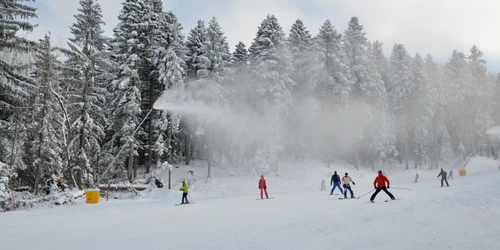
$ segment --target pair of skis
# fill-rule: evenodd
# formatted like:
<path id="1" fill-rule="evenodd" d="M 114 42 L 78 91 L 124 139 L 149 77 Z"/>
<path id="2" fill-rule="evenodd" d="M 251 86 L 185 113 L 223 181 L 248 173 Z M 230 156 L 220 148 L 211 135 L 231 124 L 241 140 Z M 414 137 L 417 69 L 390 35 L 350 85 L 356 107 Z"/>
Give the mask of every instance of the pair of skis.
<path id="1" fill-rule="evenodd" d="M 358 199 L 361 197 L 353 198 L 348 198 L 340 197 L 339 200 L 343 200 L 354 199 Z M 400 200 L 402 198 L 397 198 L 393 200 L 392 199 L 386 200 L 383 201 L 387 202 L 396 200 Z M 373 201 L 372 203 L 374 203 Z"/>

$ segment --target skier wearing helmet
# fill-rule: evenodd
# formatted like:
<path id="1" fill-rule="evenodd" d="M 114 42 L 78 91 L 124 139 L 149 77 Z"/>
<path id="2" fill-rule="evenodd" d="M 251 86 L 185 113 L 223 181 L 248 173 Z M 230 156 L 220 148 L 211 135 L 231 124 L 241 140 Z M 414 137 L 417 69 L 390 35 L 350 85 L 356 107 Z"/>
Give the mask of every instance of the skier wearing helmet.
<path id="1" fill-rule="evenodd" d="M 269 197 L 267 191 L 266 181 L 263 174 L 262 176 L 261 174 L 261 180 L 260 178 L 258 187 L 260 191 L 260 195 L 262 200 L 263 199 L 263 195 L 265 192 L 266 198 L 267 200 Z"/>

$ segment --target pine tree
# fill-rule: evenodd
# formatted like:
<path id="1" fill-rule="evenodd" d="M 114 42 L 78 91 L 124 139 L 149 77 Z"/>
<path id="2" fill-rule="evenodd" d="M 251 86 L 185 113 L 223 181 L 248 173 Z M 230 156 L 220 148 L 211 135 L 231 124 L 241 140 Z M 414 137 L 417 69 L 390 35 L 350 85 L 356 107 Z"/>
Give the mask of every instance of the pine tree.
<path id="1" fill-rule="evenodd" d="M 374 64 L 377 70 L 377 71 L 381 76 L 385 86 L 387 87 L 390 81 L 389 76 L 389 66 L 388 61 L 384 54 L 383 47 L 383 43 L 377 40 L 378 41 L 374 41 L 371 47 L 371 52 L 374 57 Z"/>
<path id="2" fill-rule="evenodd" d="M 0 51 L 10 50 L 17 51 L 26 51 L 36 47 L 36 43 L 28 40 L 18 35 L 18 31 L 25 31 L 29 32 L 34 30 L 35 26 L 27 20 L 37 17 L 35 8 L 22 3 L 29 0 L 20 0 L 16 1 L 8 0 L 0 0 Z M 9 93 L 0 95 L 0 120 L 4 120 L 13 113 L 12 108 L 20 106 L 27 101 L 35 87 L 35 82 L 31 79 L 19 73 L 19 66 L 10 64 L 2 58 L 0 61 L 0 93 Z"/>
<path id="3" fill-rule="evenodd" d="M 472 153 L 471 131 L 469 125 L 471 112 L 474 112 L 468 108 L 473 106 L 474 99 L 472 95 L 474 87 L 471 72 L 464 53 L 454 50 L 451 57 L 445 66 L 445 81 L 449 84 L 446 92 L 447 106 L 447 122 L 452 141 L 452 145 L 455 150 L 458 149 L 459 144 L 462 144 L 465 148 L 466 155 Z"/>
<path id="4" fill-rule="evenodd" d="M 488 144 L 488 140 L 485 136 L 484 130 L 485 131 L 493 126 L 492 112 L 493 102 L 494 84 L 488 76 L 486 65 L 486 62 L 483 58 L 483 53 L 475 44 L 470 50 L 470 55 L 467 57 L 473 83 L 472 97 L 474 100 L 468 108 L 470 115 L 470 119 L 474 121 L 471 125 L 471 135 L 472 145 L 475 149 L 475 153 L 485 156 L 489 153 Z"/>
<path id="5" fill-rule="evenodd" d="M 379 108 L 384 108 L 386 105 L 381 97 L 385 92 L 381 76 L 376 70 L 374 63 L 374 56 L 370 54 L 370 48 L 371 44 L 367 40 L 363 25 L 360 24 L 357 16 L 350 19 L 348 25 L 348 29 L 344 32 L 343 41 L 343 46 L 347 59 L 347 63 L 350 69 L 350 80 L 352 83 L 351 97 L 355 100 L 363 100 L 368 102 L 372 106 Z"/>
<path id="6" fill-rule="evenodd" d="M 117 167 L 124 167 L 126 160 L 128 164 L 128 177 L 130 181 L 134 176 L 133 168 L 135 161 L 134 157 L 138 155 L 138 151 L 142 146 L 138 138 L 144 135 L 144 130 L 141 128 L 135 136 L 133 133 L 139 124 L 142 113 L 141 106 L 142 102 L 140 89 L 141 87 L 141 80 L 139 74 L 142 56 L 148 54 L 145 50 L 148 46 L 146 38 L 149 37 L 148 31 L 145 27 L 142 18 L 148 13 L 148 8 L 143 0 L 126 0 L 120 13 L 118 26 L 114 30 L 114 37 L 112 41 L 113 51 L 114 55 L 113 60 L 119 65 L 117 77 L 112 82 L 110 87 L 114 94 L 113 99 L 111 103 L 113 108 L 111 127 L 113 132 L 111 140 L 108 143 L 107 147 L 111 149 L 114 155 L 119 152 L 120 147 L 126 147 L 126 153 L 117 156 Z"/>
<path id="7" fill-rule="evenodd" d="M 294 81 L 297 85 L 298 92 L 304 92 L 299 90 L 305 90 L 308 82 L 309 78 L 307 74 L 311 65 L 313 46 L 312 36 L 307 28 L 304 24 L 302 20 L 298 19 L 291 25 L 290 34 L 288 38 L 288 48 L 290 52 L 292 57 L 292 61 L 295 69 L 293 76 Z"/>
<path id="8" fill-rule="evenodd" d="M 346 64 L 346 57 L 342 50 L 341 40 L 342 36 L 334 27 L 328 19 L 321 27 L 319 33 L 314 40 L 314 47 L 315 59 L 311 73 L 311 85 L 316 89 L 316 93 L 324 99 L 333 101 L 335 103 L 341 106 L 346 106 L 351 87 L 348 77 L 346 76 L 349 72 Z"/>
<path id="9" fill-rule="evenodd" d="M 236 43 L 235 49 L 232 55 L 232 65 L 236 66 L 234 67 L 246 66 L 248 63 L 249 56 L 248 51 L 245 44 L 243 42 L 239 41 L 237 45 Z"/>
<path id="10" fill-rule="evenodd" d="M 158 91 L 162 91 L 170 89 L 182 89 L 184 86 L 184 79 L 186 75 L 184 57 L 185 50 L 184 43 L 184 37 L 182 33 L 182 27 L 174 13 L 168 12 L 160 16 L 161 37 L 159 40 L 157 55 L 158 60 L 155 63 L 155 67 L 157 68 L 158 80 L 160 84 Z M 176 115 L 167 113 L 165 110 L 157 113 L 153 120 L 154 136 L 155 143 L 152 146 L 152 150 L 155 154 L 155 161 L 158 166 L 165 159 L 169 162 L 173 161 L 173 143 L 174 137 L 179 131 L 180 118 Z"/>
<path id="11" fill-rule="evenodd" d="M 109 54 L 104 52 L 106 41 L 101 28 L 104 24 L 100 5 L 94 0 L 81 0 L 79 14 L 75 15 L 76 21 L 71 27 L 71 31 L 74 37 L 69 39 L 69 50 L 63 50 L 69 59 L 65 63 L 65 82 L 69 91 L 68 97 L 70 118 L 72 123 L 73 134 L 71 136 L 72 151 L 75 155 L 72 169 L 77 170 L 77 185 L 82 186 L 84 172 L 87 177 L 86 182 L 92 183 L 91 177 L 95 170 L 91 166 L 98 166 L 97 160 L 101 151 L 101 147 L 105 134 L 105 127 L 108 122 L 105 115 L 106 88 L 105 84 L 110 80 L 109 74 L 112 64 L 109 59 Z"/>
<path id="12" fill-rule="evenodd" d="M 413 59 L 411 68 L 412 70 L 412 81 L 414 85 L 414 89 L 412 95 L 415 97 L 411 108 L 412 119 L 410 122 L 413 133 L 409 136 L 412 141 L 413 151 L 415 155 L 415 167 L 419 166 L 421 168 L 422 166 L 427 164 L 429 157 L 427 149 L 430 144 L 429 132 L 432 126 L 431 122 L 433 117 L 433 103 L 431 90 L 429 84 L 429 76 L 426 71 L 423 58 L 417 53 Z"/>
<path id="13" fill-rule="evenodd" d="M 193 80 L 203 79 L 207 79 L 210 77 L 209 70 L 211 66 L 211 63 L 209 59 L 209 49 L 210 49 L 208 33 L 205 24 L 202 20 L 198 20 L 197 24 L 190 32 L 187 41 L 186 45 L 187 53 L 187 61 L 186 61 L 188 73 L 188 77 Z"/>
<path id="14" fill-rule="evenodd" d="M 425 73 L 428 77 L 428 88 L 430 100 L 428 105 L 432 108 L 431 112 L 432 114 L 431 127 L 429 133 L 429 143 L 427 150 L 427 154 L 429 157 L 429 167 L 430 169 L 439 167 L 439 161 L 447 158 L 452 152 L 450 137 L 446 123 L 446 98 L 445 94 L 446 86 L 444 86 L 443 71 L 441 67 L 433 60 L 432 56 L 428 55 L 425 60 Z"/>
<path id="15" fill-rule="evenodd" d="M 360 127 L 354 138 L 361 138 L 359 150 L 355 147 L 351 160 L 357 169 L 362 159 L 372 162 L 381 157 L 374 148 L 380 148 L 377 139 L 378 131 L 388 131 L 391 129 L 384 125 L 387 121 L 382 122 L 377 120 L 379 116 L 385 112 L 387 108 L 387 101 L 386 90 L 381 74 L 377 71 L 376 62 L 376 56 L 373 52 L 372 45 L 368 40 L 364 31 L 364 27 L 360 24 L 357 17 L 352 17 L 349 22 L 347 29 L 342 37 L 344 54 L 345 52 L 347 64 L 350 70 L 348 78 L 351 83 L 351 89 L 349 97 L 350 105 L 369 104 L 363 105 L 364 113 L 371 115 L 370 119 L 373 120 L 371 127 Z M 382 134 L 380 138 L 391 137 L 387 134 Z M 391 141 L 388 139 L 382 139 L 386 142 Z M 378 145 L 376 147 L 366 145 Z M 392 145 L 382 145 L 389 147 Z M 389 119 L 385 116 L 384 119 Z"/>
<path id="16" fill-rule="evenodd" d="M 285 42 L 285 35 L 282 28 L 277 19 L 274 15 L 268 15 L 259 28 L 255 38 L 249 50 L 251 61 L 250 74 L 251 78 L 262 98 L 262 104 L 270 106 L 281 114 L 287 114 L 290 106 L 294 103 L 291 92 L 296 83 L 291 79 L 294 69 L 291 60 L 291 56 Z"/>
<path id="17" fill-rule="evenodd" d="M 227 39 L 224 34 L 218 22 L 214 16 L 209 23 L 207 33 L 209 41 L 209 49 L 208 58 L 210 61 L 211 65 L 209 69 L 211 73 L 213 80 L 218 83 L 221 84 L 228 80 L 230 73 L 229 74 L 231 59 L 231 55 Z"/>
<path id="18" fill-rule="evenodd" d="M 158 61 L 162 59 L 160 54 L 161 44 L 164 43 L 165 36 L 163 33 L 164 14 L 162 0 L 144 0 L 144 15 L 140 17 L 140 32 L 144 32 L 146 36 L 142 37 L 143 53 L 139 54 L 139 76 L 141 84 L 140 88 L 141 94 L 141 110 L 151 110 L 147 123 L 144 123 L 142 129 L 147 133 L 147 137 L 140 137 L 141 142 L 144 146 L 144 152 L 140 151 L 137 165 L 141 165 L 146 159 L 146 173 L 150 173 L 153 159 L 158 157 L 153 152 L 156 144 L 155 142 L 159 133 L 155 125 L 164 122 L 156 120 L 162 119 L 159 111 L 153 109 L 154 104 L 164 89 L 164 85 L 159 80 L 160 74 Z"/>
<path id="19" fill-rule="evenodd" d="M 392 109 L 395 115 L 396 121 L 396 126 L 398 141 L 398 150 L 405 161 L 406 170 L 409 168 L 409 155 L 410 151 L 409 147 L 410 143 L 410 124 L 414 117 L 411 117 L 411 108 L 413 103 L 414 85 L 412 71 L 411 58 L 408 54 L 403 44 L 395 44 L 392 51 L 390 59 L 391 81 L 389 90 Z"/>
<path id="20" fill-rule="evenodd" d="M 40 181 L 43 175 L 62 174 L 63 166 L 63 161 L 61 157 L 63 155 L 61 134 L 63 122 L 62 113 L 56 97 L 60 90 L 60 86 L 58 82 L 60 65 L 53 53 L 53 49 L 50 43 L 50 38 L 47 34 L 40 42 L 39 48 L 37 53 L 36 68 L 34 74 L 37 84 L 38 90 L 34 98 L 32 116 L 33 120 L 30 133 L 32 147 L 30 152 L 32 161 L 30 163 L 35 177 L 34 182 L 34 189 L 36 194 L 38 193 Z"/>

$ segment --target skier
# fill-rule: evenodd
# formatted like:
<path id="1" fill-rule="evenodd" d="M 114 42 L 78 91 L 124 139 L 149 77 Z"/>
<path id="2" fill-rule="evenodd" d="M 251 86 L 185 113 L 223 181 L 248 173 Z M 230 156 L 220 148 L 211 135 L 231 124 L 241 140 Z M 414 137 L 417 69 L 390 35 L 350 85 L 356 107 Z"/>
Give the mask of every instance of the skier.
<path id="1" fill-rule="evenodd" d="M 337 186 L 341 193 L 341 194 L 344 193 L 340 185 L 341 181 L 340 177 L 337 173 L 337 171 L 334 171 L 334 175 L 333 173 L 331 180 L 331 184 L 329 185 L 333 186 L 331 190 L 330 195 L 334 195 L 332 194 Z"/>
<path id="2" fill-rule="evenodd" d="M 323 179 L 321 183 L 321 191 L 327 190 L 326 189 L 325 184 L 325 180 Z"/>
<path id="3" fill-rule="evenodd" d="M 267 191 L 266 180 L 264 179 L 264 175 L 261 175 L 261 179 L 259 180 L 259 184 L 258 189 L 259 187 L 261 199 L 263 199 L 263 193 L 265 193 L 266 197 L 267 200 L 269 197 Z"/>
<path id="4" fill-rule="evenodd" d="M 348 176 L 348 173 L 345 173 L 345 176 L 342 177 L 342 181 L 344 189 L 344 198 L 347 198 L 347 193 L 348 189 L 351 195 L 351 198 L 355 198 L 352 190 L 350 186 L 350 182 L 352 182 L 354 186 L 355 184 L 355 183 L 352 179 L 352 178 Z"/>
<path id="5" fill-rule="evenodd" d="M 449 179 L 452 180 L 453 178 L 453 170 L 450 170 L 449 175 Z"/>
<path id="6" fill-rule="evenodd" d="M 446 182 L 446 185 L 449 186 L 448 182 L 447 181 L 447 172 L 442 169 L 441 170 L 441 171 L 437 177 L 440 177 L 441 175 L 441 187 L 443 187 L 443 183 Z"/>
<path id="7" fill-rule="evenodd" d="M 183 191 L 182 201 L 181 204 L 189 204 L 189 202 L 187 198 L 188 194 L 189 188 L 185 181 L 182 181 L 182 186 L 180 190 L 181 191 Z"/>
<path id="8" fill-rule="evenodd" d="M 383 190 L 392 200 L 395 200 L 395 198 L 387 189 L 391 188 L 390 187 L 390 183 L 389 179 L 385 176 L 383 175 L 382 171 L 378 170 L 378 175 L 375 179 L 373 185 L 374 183 L 374 188 L 376 189 L 375 193 L 371 196 L 370 201 L 370 202 L 374 203 L 374 200 L 378 193 Z"/>
<path id="9" fill-rule="evenodd" d="M 418 183 L 419 176 L 417 172 L 415 178 L 415 183 Z"/>

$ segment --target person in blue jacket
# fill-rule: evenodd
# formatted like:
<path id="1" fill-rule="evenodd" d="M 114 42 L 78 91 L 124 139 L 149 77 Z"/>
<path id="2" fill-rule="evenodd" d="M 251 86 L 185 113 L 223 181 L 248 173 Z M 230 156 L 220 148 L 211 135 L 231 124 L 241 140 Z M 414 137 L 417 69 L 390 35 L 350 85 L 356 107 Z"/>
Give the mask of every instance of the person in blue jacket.
<path id="1" fill-rule="evenodd" d="M 331 190 L 330 195 L 334 195 L 332 194 L 337 186 L 340 191 L 342 195 L 343 194 L 343 190 L 340 184 L 341 184 L 341 179 L 339 175 L 338 175 L 336 171 L 334 171 L 334 174 L 332 175 L 331 182 L 330 186 L 331 185 L 333 186 Z"/>

